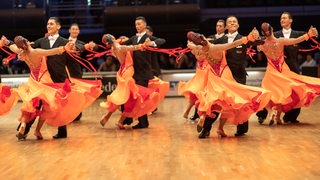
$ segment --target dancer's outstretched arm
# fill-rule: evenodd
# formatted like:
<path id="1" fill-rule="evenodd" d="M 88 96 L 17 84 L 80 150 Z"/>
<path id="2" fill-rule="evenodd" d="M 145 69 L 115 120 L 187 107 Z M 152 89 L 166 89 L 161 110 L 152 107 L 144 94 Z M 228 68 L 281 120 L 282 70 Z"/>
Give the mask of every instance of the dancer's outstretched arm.
<path id="1" fill-rule="evenodd" d="M 255 27 L 249 34 L 248 36 L 242 38 L 235 41 L 231 43 L 221 44 L 213 44 L 209 43 L 208 45 L 210 46 L 208 51 L 222 51 L 230 49 L 238 46 L 242 44 L 246 44 L 249 41 L 254 41 L 259 38 L 259 33 L 257 29 Z"/>
<path id="2" fill-rule="evenodd" d="M 297 44 L 303 41 L 307 40 L 311 37 L 319 36 L 318 35 L 317 29 L 312 26 L 311 26 L 308 32 L 308 33 L 305 34 L 297 38 L 279 38 L 279 43 L 283 44 L 284 45 L 288 45 Z"/>

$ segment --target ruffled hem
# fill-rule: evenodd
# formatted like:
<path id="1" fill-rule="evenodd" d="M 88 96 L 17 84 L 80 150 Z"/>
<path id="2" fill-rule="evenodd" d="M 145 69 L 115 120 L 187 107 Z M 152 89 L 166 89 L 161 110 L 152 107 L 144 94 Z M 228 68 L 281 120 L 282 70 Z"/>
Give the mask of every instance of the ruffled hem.
<path id="1" fill-rule="evenodd" d="M 149 79 L 148 88 L 150 88 L 158 92 L 161 100 L 163 100 L 169 91 L 170 87 L 170 86 L 169 82 L 164 81 L 158 78 L 159 77 L 154 77 L 154 78 L 150 80 Z"/>
<path id="2" fill-rule="evenodd" d="M 272 68 L 267 68 L 265 76 L 262 83 L 262 87 L 271 91 L 272 93 L 271 101 L 271 105 L 279 105 L 282 112 L 286 112 L 292 109 L 304 107 L 308 106 L 319 96 L 320 92 L 320 79 L 296 74 L 296 73 L 291 72 L 285 65 L 281 73 Z"/>
<path id="3" fill-rule="evenodd" d="M 197 93 L 204 90 L 205 87 L 207 83 L 208 78 L 208 73 L 209 69 L 207 68 L 202 69 L 198 68 L 197 67 L 195 75 L 189 80 L 190 81 L 184 82 L 180 81 L 178 84 L 178 94 L 181 95 L 183 94 L 185 98 L 189 100 L 190 101 L 196 101 L 197 99 L 195 95 Z"/>
<path id="4" fill-rule="evenodd" d="M 67 79 L 64 83 L 40 83 L 36 81 L 31 78 L 29 78 L 28 84 L 22 84 L 18 89 L 19 94 L 23 102 L 21 109 L 22 113 L 20 120 L 22 116 L 28 114 L 28 117 L 33 118 L 39 115 L 41 119 L 45 120 L 46 123 L 53 126 L 60 126 L 68 124 L 73 121 L 76 117 L 102 93 L 100 83 L 95 80 L 77 80 L 73 79 L 74 83 L 70 83 Z M 38 101 L 42 101 L 42 109 L 40 113 L 37 112 L 39 111 L 35 108 L 39 105 Z"/>
<path id="5" fill-rule="evenodd" d="M 161 97 L 159 92 L 152 89 L 137 85 L 139 89 L 139 95 L 135 99 L 132 95 L 124 105 L 124 110 L 122 114 L 127 117 L 136 118 L 140 117 L 153 111 L 157 108 L 158 105 L 161 100 Z"/>
<path id="6" fill-rule="evenodd" d="M 197 105 L 200 112 L 204 112 L 211 115 L 212 111 L 221 112 L 223 117 L 228 119 L 226 120 L 236 125 L 247 121 L 250 116 L 255 112 L 261 110 L 269 103 L 271 94 L 270 92 L 261 88 L 248 86 L 244 85 L 222 78 L 209 74 L 208 83 L 205 91 L 200 92 L 196 94 L 198 99 Z"/>
<path id="7" fill-rule="evenodd" d="M 12 89 L 8 86 L 0 84 L 0 115 L 4 115 L 8 113 L 13 108 L 11 107 L 15 106 L 19 98 L 19 96 L 15 89 Z"/>

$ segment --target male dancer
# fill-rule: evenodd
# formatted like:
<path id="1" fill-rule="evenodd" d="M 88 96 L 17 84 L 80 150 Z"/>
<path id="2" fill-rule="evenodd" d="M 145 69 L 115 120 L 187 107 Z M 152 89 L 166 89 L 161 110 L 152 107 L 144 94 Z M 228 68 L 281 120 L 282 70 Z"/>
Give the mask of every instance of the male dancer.
<path id="1" fill-rule="evenodd" d="M 227 63 L 231 71 L 234 78 L 238 83 L 246 85 L 246 77 L 247 73 L 245 69 L 247 62 L 246 48 L 247 48 L 249 43 L 246 45 L 243 44 L 234 48 L 230 49 L 226 51 L 226 55 Z M 227 34 L 220 38 L 214 41 L 213 40 L 214 44 L 217 44 L 230 43 L 234 41 L 242 38 L 243 36 L 238 33 L 239 24 L 238 21 L 237 17 L 233 16 L 229 16 L 226 20 L 226 29 L 228 30 L 228 34 Z M 246 121 L 246 122 L 237 126 L 237 130 L 235 134 L 235 136 L 241 136 L 245 134 L 248 130 L 248 121 Z"/>
<path id="2" fill-rule="evenodd" d="M 148 87 L 148 81 L 153 78 L 153 75 L 151 65 L 152 57 L 150 53 L 152 52 L 148 51 L 143 51 L 139 50 L 133 52 L 133 59 L 134 73 L 133 77 L 135 80 L 137 85 L 138 84 L 142 86 L 147 87 Z M 141 16 L 140 16 L 135 19 L 135 25 L 137 32 L 137 34 L 133 36 L 123 43 L 125 45 L 135 45 L 144 43 L 146 41 L 151 41 L 149 42 L 153 44 L 153 47 L 158 47 L 160 44 L 157 38 L 153 36 L 147 35 L 146 30 L 147 22 L 145 18 Z M 132 127 L 134 129 L 148 128 L 149 124 L 147 114 L 142 116 L 138 118 L 139 123 Z M 128 124 L 129 126 L 132 122 L 132 118 L 126 118 L 123 123 L 124 124 Z"/>
<path id="3" fill-rule="evenodd" d="M 79 55 L 83 57 L 85 55 L 81 55 L 85 50 L 87 48 L 93 49 L 94 48 L 98 48 L 96 47 L 94 42 L 90 42 L 87 44 L 84 42 L 78 39 L 78 35 L 80 34 L 80 29 L 78 24 L 76 23 L 72 23 L 69 29 L 69 34 L 70 34 L 68 39 L 69 41 L 73 41 L 75 44 L 78 51 L 79 49 Z M 81 73 L 76 73 L 71 77 L 82 78 L 83 71 L 82 73 L 82 70 Z M 82 111 L 74 120 L 74 121 L 78 121 L 80 120 L 82 116 Z M 71 65 L 73 66 L 68 67 L 69 72 L 70 70 L 73 71 L 71 68 L 76 68 L 75 72 L 76 71 L 77 72 L 79 67 L 77 66 L 75 66 Z M 71 61 L 69 62 L 73 63 L 76 61 Z M 80 69 L 81 70 L 81 66 Z"/>

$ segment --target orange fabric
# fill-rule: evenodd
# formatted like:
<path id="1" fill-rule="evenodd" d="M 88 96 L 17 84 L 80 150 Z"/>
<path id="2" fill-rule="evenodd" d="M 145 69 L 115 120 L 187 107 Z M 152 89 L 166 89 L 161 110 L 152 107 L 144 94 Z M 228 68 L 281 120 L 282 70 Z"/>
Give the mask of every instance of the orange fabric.
<path id="1" fill-rule="evenodd" d="M 19 119 L 20 121 L 23 115 L 28 115 L 30 121 L 37 116 L 44 120 L 48 124 L 54 126 L 60 126 L 65 125 L 71 122 L 87 107 L 102 93 L 101 86 L 101 81 L 95 80 L 86 80 L 80 79 L 70 78 L 71 82 L 67 80 L 63 83 L 53 83 L 47 71 L 46 65 L 46 61 L 43 60 L 40 68 L 35 69 L 40 72 L 32 72 L 28 80 L 28 83 L 24 83 L 18 87 L 18 92 L 23 102 L 21 108 L 21 115 Z M 36 108 L 39 104 L 41 99 L 42 103 L 42 110 L 37 110 Z"/>
<path id="2" fill-rule="evenodd" d="M 152 112 L 158 105 L 163 97 L 165 96 L 169 89 L 169 83 L 162 81 L 159 79 L 155 79 L 149 83 L 149 88 L 143 87 L 139 85 L 135 84 L 135 80 L 133 78 L 134 70 L 133 65 L 133 61 L 130 52 L 128 52 L 125 59 L 117 73 L 117 86 L 115 90 L 111 94 L 107 96 L 107 101 L 100 103 L 100 106 L 104 108 L 109 112 L 113 112 L 118 109 L 119 105 L 124 105 L 124 110 L 122 114 L 127 117 L 137 118 L 145 114 Z"/>
<path id="3" fill-rule="evenodd" d="M 320 79 L 301 75 L 299 75 L 291 71 L 285 62 L 283 56 L 281 56 L 275 60 L 268 58 L 268 63 L 266 71 L 264 78 L 262 82 L 262 88 L 268 89 L 272 92 L 271 101 L 271 105 L 280 105 L 281 111 L 286 112 L 292 109 L 307 106 L 311 104 L 320 93 Z"/>
<path id="4" fill-rule="evenodd" d="M 18 93 L 17 94 L 16 89 L 11 88 L 8 86 L 1 84 L 0 85 L 0 115 L 4 115 L 10 111 L 14 105 L 16 105 L 17 102 L 19 98 Z"/>
<path id="5" fill-rule="evenodd" d="M 178 84 L 178 94 L 181 95 L 183 94 L 185 98 L 189 100 L 190 101 L 196 101 L 197 99 L 195 95 L 195 94 L 204 89 L 207 83 L 208 72 L 210 69 L 210 68 L 206 60 L 203 60 L 199 61 L 198 59 L 198 67 L 196 68 L 196 72 L 194 76 L 187 82 L 182 82 L 181 80 Z"/>
<path id="6" fill-rule="evenodd" d="M 236 125 L 246 122 L 253 113 L 263 109 L 268 103 L 271 95 L 269 91 L 263 89 L 258 87 L 253 87 L 240 84 L 235 81 L 228 66 L 226 66 L 226 60 L 224 55 L 223 58 L 219 63 L 210 66 L 210 71 L 208 72 L 207 83 L 205 89 L 201 91 L 196 94 L 198 99 L 197 103 L 199 112 L 204 112 L 208 115 L 212 115 L 212 111 L 222 112 L 221 117 L 223 118 L 227 118 L 227 121 L 232 123 Z"/>
<path id="7" fill-rule="evenodd" d="M 169 82 L 164 81 L 157 77 L 152 78 L 154 79 L 149 80 L 148 87 L 149 88 L 150 88 L 158 92 L 160 96 L 160 99 L 163 100 L 167 94 L 170 88 L 170 86 Z"/>

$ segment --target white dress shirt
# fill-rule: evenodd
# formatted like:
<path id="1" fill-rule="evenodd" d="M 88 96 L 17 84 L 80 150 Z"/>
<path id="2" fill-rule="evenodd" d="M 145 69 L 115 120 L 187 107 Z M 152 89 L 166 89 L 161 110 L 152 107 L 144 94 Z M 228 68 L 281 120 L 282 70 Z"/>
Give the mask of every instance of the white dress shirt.
<path id="1" fill-rule="evenodd" d="M 290 36 L 292 29 L 291 28 L 289 29 L 282 29 L 283 34 L 285 38 L 290 38 Z"/>
<path id="2" fill-rule="evenodd" d="M 52 36 L 50 34 L 48 37 L 50 45 L 50 47 L 51 49 L 56 40 L 59 36 L 59 34 L 56 34 Z"/>
<path id="3" fill-rule="evenodd" d="M 228 37 L 228 43 L 232 43 L 234 40 L 238 33 L 238 31 L 235 32 L 231 34 L 232 33 L 228 33 L 226 36 Z"/>
<path id="4" fill-rule="evenodd" d="M 146 31 L 140 33 L 136 33 L 137 38 L 138 36 L 137 42 L 139 42 L 141 38 L 145 33 L 146 35 Z"/>

